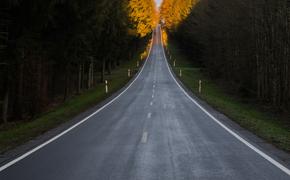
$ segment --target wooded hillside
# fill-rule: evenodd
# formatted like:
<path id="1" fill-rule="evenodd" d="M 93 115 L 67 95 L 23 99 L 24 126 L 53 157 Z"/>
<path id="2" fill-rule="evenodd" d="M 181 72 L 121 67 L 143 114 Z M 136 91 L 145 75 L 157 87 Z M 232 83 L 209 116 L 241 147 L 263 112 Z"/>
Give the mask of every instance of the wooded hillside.
<path id="1" fill-rule="evenodd" d="M 221 0 L 217 1 L 209 0 L 202 0 L 198 1 L 186 0 L 181 4 L 176 1 L 166 0 L 163 4 L 161 10 L 162 19 L 165 21 L 165 26 L 172 39 L 176 40 L 193 61 L 204 67 L 211 77 L 221 81 L 234 92 L 240 96 L 253 98 L 278 110 L 289 112 L 290 108 L 290 6 L 290 2 L 286 0 Z M 192 4 L 191 11 L 189 15 L 184 16 L 182 10 L 188 9 L 188 4 Z M 178 26 L 172 26 L 173 22 L 178 22 Z M 184 17 L 176 20 L 178 16 Z"/>
<path id="2" fill-rule="evenodd" d="M 151 32 L 155 22 L 155 5 L 153 0 L 138 1 L 143 5 L 136 6 L 133 0 L 40 0 L 1 0 L 0 5 L 0 91 L 1 119 L 5 121 L 12 120 L 30 119 L 41 112 L 45 110 L 52 104 L 64 101 L 72 95 L 81 93 L 83 90 L 91 88 L 97 83 L 104 81 L 104 73 L 110 74 L 112 69 L 131 58 L 138 48 L 147 43 Z M 135 16 L 132 12 L 146 11 L 150 8 L 147 14 L 133 19 Z M 140 32 L 139 28 L 144 20 L 148 20 L 144 29 Z"/>

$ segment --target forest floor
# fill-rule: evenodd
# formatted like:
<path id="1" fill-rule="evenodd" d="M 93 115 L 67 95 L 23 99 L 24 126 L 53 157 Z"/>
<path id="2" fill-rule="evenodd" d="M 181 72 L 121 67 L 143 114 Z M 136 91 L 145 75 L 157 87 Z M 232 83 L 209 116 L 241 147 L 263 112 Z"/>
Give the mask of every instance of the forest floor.
<path id="1" fill-rule="evenodd" d="M 283 118 L 279 115 L 261 108 L 261 105 L 257 104 L 252 100 L 245 100 L 230 92 L 230 90 L 216 81 L 213 80 L 206 75 L 205 71 L 193 63 L 177 46 L 173 41 L 172 43 L 169 43 L 168 50 L 172 57 L 169 61 L 176 75 L 188 89 L 192 91 L 196 96 L 204 100 L 213 107 L 224 114 L 244 128 L 249 130 L 258 136 L 264 139 L 275 146 L 290 153 L 290 124 Z M 202 80 L 202 93 L 199 93 L 199 80 Z M 176 62 L 176 66 L 173 68 L 173 58 Z M 179 77 L 179 73 L 180 69 L 182 70 L 182 77 Z"/>
<path id="2" fill-rule="evenodd" d="M 105 83 L 100 83 L 91 89 L 85 91 L 81 94 L 70 98 L 66 102 L 56 106 L 46 112 L 41 114 L 34 119 L 28 121 L 10 122 L 6 124 L 0 124 L 0 154 L 5 152 L 27 142 L 48 131 L 70 120 L 77 115 L 83 112 L 89 108 L 94 106 L 109 97 L 114 93 L 118 91 L 128 83 L 131 78 L 129 78 L 127 73 L 129 68 L 134 71 L 131 77 L 139 70 L 136 67 L 136 62 L 140 55 L 136 53 L 136 57 L 129 61 L 125 62 L 121 65 L 112 71 L 111 75 L 106 75 L 104 79 L 108 80 L 109 88 L 109 92 L 107 95 L 105 92 Z"/>

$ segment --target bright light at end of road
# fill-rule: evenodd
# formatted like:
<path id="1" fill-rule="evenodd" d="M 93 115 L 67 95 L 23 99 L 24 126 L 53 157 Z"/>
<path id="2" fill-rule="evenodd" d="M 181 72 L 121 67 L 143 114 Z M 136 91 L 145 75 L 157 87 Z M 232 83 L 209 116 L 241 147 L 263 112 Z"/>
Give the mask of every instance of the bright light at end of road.
<path id="1" fill-rule="evenodd" d="M 160 6 L 162 2 L 162 0 L 155 0 L 157 7 L 161 7 Z"/>

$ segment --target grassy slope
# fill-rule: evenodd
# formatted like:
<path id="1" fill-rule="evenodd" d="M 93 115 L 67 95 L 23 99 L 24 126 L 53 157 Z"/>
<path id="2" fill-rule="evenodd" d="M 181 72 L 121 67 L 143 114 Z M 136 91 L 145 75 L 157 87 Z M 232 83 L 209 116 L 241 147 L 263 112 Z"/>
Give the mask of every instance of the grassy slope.
<path id="1" fill-rule="evenodd" d="M 172 42 L 168 48 L 169 52 L 171 53 L 172 59 L 176 59 L 176 66 L 177 67 L 173 68 L 176 74 L 178 74 L 180 69 L 182 69 L 183 73 L 181 80 L 186 86 L 198 96 L 206 101 L 211 105 L 217 109 L 222 112 L 245 128 L 248 129 L 267 141 L 284 150 L 290 152 L 290 129 L 289 124 L 279 118 L 279 117 L 267 112 L 264 112 L 256 107 L 255 104 L 251 104 L 243 102 L 239 98 L 229 94 L 226 90 L 222 88 L 200 71 L 200 69 L 192 64 L 190 60 L 178 50 L 178 48 Z M 202 90 L 201 94 L 198 93 L 198 83 L 199 79 L 203 81 Z M 173 64 L 173 60 L 169 63 Z"/>
<path id="2" fill-rule="evenodd" d="M 80 95 L 72 98 L 63 104 L 60 105 L 41 115 L 37 118 L 33 120 L 25 122 L 9 123 L 4 125 L 0 125 L 0 153 L 8 150 L 26 142 L 59 125 L 69 120 L 73 117 L 105 99 L 115 92 L 121 88 L 131 79 L 127 77 L 127 72 L 128 68 L 136 69 L 136 64 L 137 54 L 136 58 L 130 61 L 124 63 L 119 67 L 113 71 L 111 75 L 107 75 L 106 78 L 109 83 L 109 92 L 107 95 L 105 92 L 105 84 L 99 84 L 92 89 L 87 91 Z"/>

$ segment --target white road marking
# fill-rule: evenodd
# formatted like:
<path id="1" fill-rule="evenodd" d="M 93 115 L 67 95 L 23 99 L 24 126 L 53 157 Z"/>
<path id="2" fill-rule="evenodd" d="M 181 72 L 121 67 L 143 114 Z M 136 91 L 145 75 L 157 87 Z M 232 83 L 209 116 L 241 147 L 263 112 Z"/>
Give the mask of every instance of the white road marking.
<path id="1" fill-rule="evenodd" d="M 153 90 L 155 87 L 155 83 L 153 86 Z"/>
<path id="2" fill-rule="evenodd" d="M 148 113 L 147 116 L 148 119 L 150 119 L 152 115 L 152 113 Z"/>
<path id="3" fill-rule="evenodd" d="M 153 104 L 152 100 L 150 103 L 150 106 L 154 105 Z"/>
<path id="4" fill-rule="evenodd" d="M 161 39 L 163 54 L 163 55 L 165 59 L 168 71 L 175 82 L 184 94 L 199 108 L 214 121 L 229 133 L 241 142 L 247 146 L 258 154 L 265 159 L 278 168 L 288 175 L 290 176 L 290 169 L 287 168 L 277 161 L 268 155 L 257 148 L 249 142 L 240 136 L 229 128 L 212 115 L 195 100 L 187 93 L 177 81 L 172 73 L 168 64 L 167 58 L 166 58 L 162 41 Z M 162 39 L 162 36 L 161 37 Z"/>
<path id="5" fill-rule="evenodd" d="M 142 142 L 143 144 L 147 143 L 148 137 L 148 132 L 143 132 L 141 140 L 141 144 Z"/>
<path id="6" fill-rule="evenodd" d="M 152 98 L 154 98 L 154 94 L 152 94 Z"/>
<path id="7" fill-rule="evenodd" d="M 7 163 L 0 167 L 0 172 L 1 172 L 6 169 L 18 162 L 22 160 L 30 155 L 46 146 L 51 143 L 55 141 L 66 134 L 82 124 L 101 111 L 110 105 L 125 93 L 134 83 L 139 78 L 143 71 L 145 67 L 152 52 L 151 52 L 153 44 L 153 37 L 152 40 L 150 47 L 149 53 L 146 59 L 144 64 L 139 73 L 133 81 L 117 96 L 100 108 L 90 115 L 80 121 L 64 131 L 50 139 L 38 146 L 20 156 L 13 160 Z"/>

